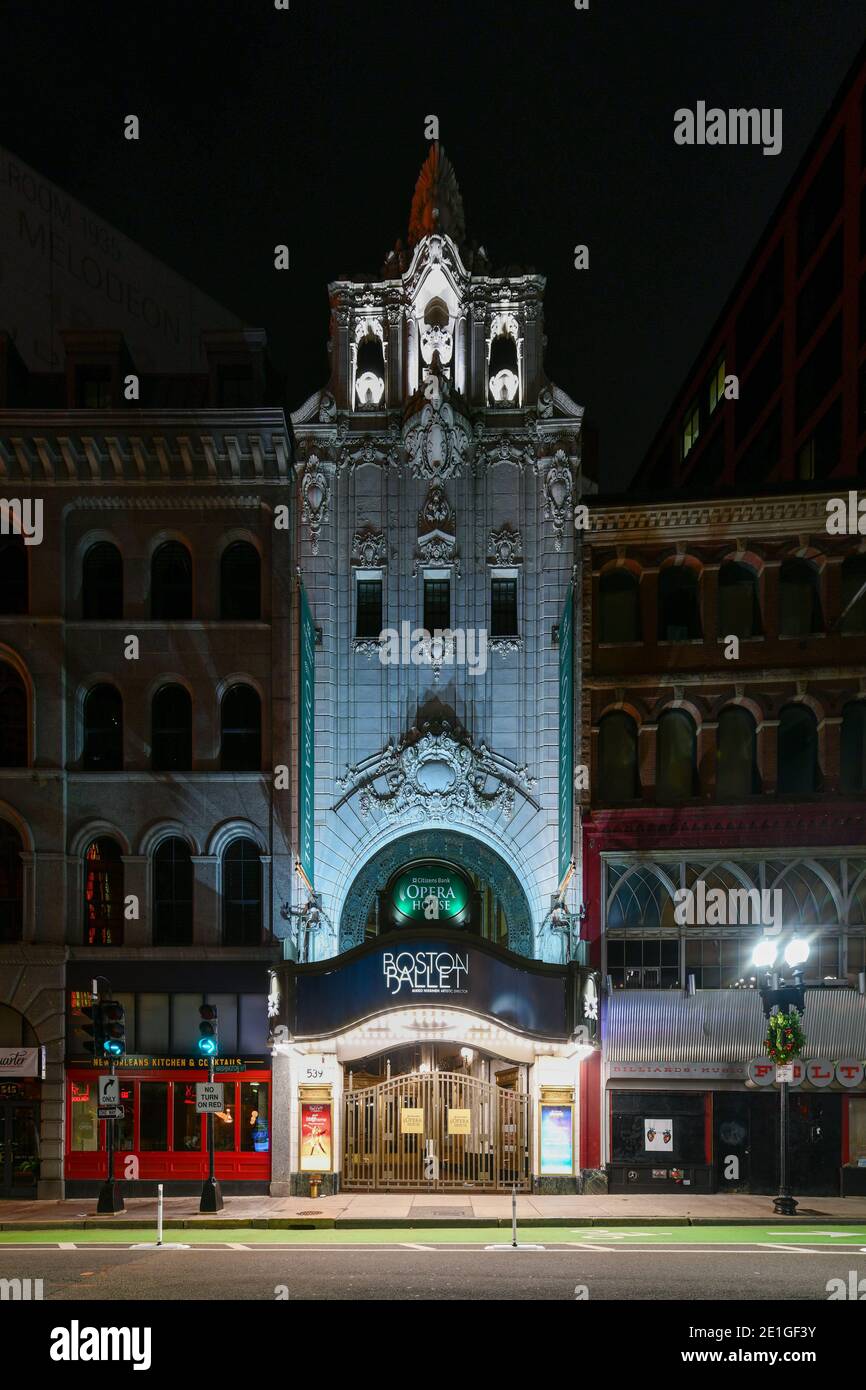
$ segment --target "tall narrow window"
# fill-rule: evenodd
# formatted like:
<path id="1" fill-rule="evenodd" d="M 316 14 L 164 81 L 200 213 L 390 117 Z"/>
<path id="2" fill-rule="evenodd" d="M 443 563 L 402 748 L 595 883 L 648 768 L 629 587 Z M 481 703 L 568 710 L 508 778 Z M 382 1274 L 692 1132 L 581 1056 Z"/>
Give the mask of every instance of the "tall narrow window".
<path id="1" fill-rule="evenodd" d="M 27 697 L 23 680 L 15 669 L 7 663 L 0 661 L 0 768 L 26 767 L 28 759 L 27 718 Z"/>
<path id="2" fill-rule="evenodd" d="M 84 705 L 84 741 L 82 765 L 85 770 L 105 772 L 123 770 L 123 722 L 122 699 L 116 688 L 107 684 L 94 686 L 86 695 Z"/>
<path id="3" fill-rule="evenodd" d="M 153 697 L 152 706 L 151 763 L 153 770 L 162 771 L 179 771 L 190 770 L 192 762 L 192 707 L 190 695 L 182 686 L 172 684 L 160 688 Z"/>
<path id="4" fill-rule="evenodd" d="M 701 625 L 698 578 L 693 568 L 685 565 L 670 565 L 661 570 L 658 581 L 658 638 L 663 641 L 695 640 L 701 638 Z"/>
<path id="5" fill-rule="evenodd" d="M 161 841 L 154 854 L 153 861 L 153 917 L 154 945 L 169 946 L 191 945 L 193 925 L 193 868 L 189 847 L 179 837 Z"/>
<path id="6" fill-rule="evenodd" d="M 866 701 L 857 700 L 848 702 L 844 707 L 841 734 L 841 788 L 846 793 L 866 791 Z"/>
<path id="7" fill-rule="evenodd" d="M 683 418 L 681 429 L 681 456 L 684 461 L 698 440 L 700 431 L 700 406 L 696 402 L 687 412 Z"/>
<path id="8" fill-rule="evenodd" d="M 637 729 L 634 720 L 624 712 L 615 711 L 602 717 L 599 726 L 599 793 L 602 801 L 616 803 L 631 801 L 639 795 Z"/>
<path id="9" fill-rule="evenodd" d="M 689 715 L 682 711 L 666 711 L 658 720 L 657 743 L 656 799 L 661 804 L 686 800 L 697 793 L 696 738 L 695 726 Z"/>
<path id="10" fill-rule="evenodd" d="M 804 636 L 821 631 L 823 624 L 820 599 L 818 574 L 813 565 L 802 559 L 784 561 L 781 567 L 779 583 L 780 605 L 779 631 L 781 636 Z"/>
<path id="11" fill-rule="evenodd" d="M 731 634 L 743 639 L 761 635 L 761 624 L 757 577 L 754 571 L 742 563 L 730 561 L 722 564 L 719 572 L 718 589 L 718 633 L 723 638 Z"/>
<path id="12" fill-rule="evenodd" d="M 359 638 L 380 638 L 383 626 L 383 582 L 381 578 L 371 577 L 358 577 L 356 583 L 356 618 L 355 635 Z"/>
<path id="13" fill-rule="evenodd" d="M 450 578 L 424 578 L 424 629 L 431 634 L 437 630 L 444 631 L 450 629 Z"/>
<path id="14" fill-rule="evenodd" d="M 636 576 L 629 570 L 618 568 L 601 574 L 599 585 L 599 641 L 604 644 L 620 644 L 640 641 L 639 585 Z"/>
<path id="15" fill-rule="evenodd" d="M 23 868 L 21 856 L 23 846 L 20 837 L 14 827 L 7 822 L 0 820 L 0 944 L 8 944 L 21 941 L 23 932 Z"/>
<path id="16" fill-rule="evenodd" d="M 779 793 L 788 794 L 812 793 L 818 790 L 819 778 L 817 722 L 813 713 L 806 705 L 793 704 L 782 708 L 778 730 L 777 755 L 777 789 Z"/>
<path id="17" fill-rule="evenodd" d="M 738 707 L 732 707 L 722 711 L 719 718 L 717 750 L 717 794 L 720 798 L 731 799 L 747 798 L 760 790 L 757 767 L 755 722 L 748 710 Z"/>
<path id="18" fill-rule="evenodd" d="M 711 415 L 724 398 L 725 378 L 725 358 L 723 353 L 712 372 L 709 381 L 708 397 L 709 401 L 709 411 Z"/>
<path id="19" fill-rule="evenodd" d="M 15 535 L 0 538 L 0 615 L 7 616 L 23 615 L 27 613 L 29 604 L 28 587 L 28 569 L 27 550 L 21 537 Z"/>
<path id="20" fill-rule="evenodd" d="M 223 697 L 221 707 L 221 768 L 225 771 L 261 771 L 261 704 L 258 693 L 248 685 L 235 685 L 229 689 Z"/>
<path id="21" fill-rule="evenodd" d="M 102 837 L 92 842 L 84 853 L 84 944 L 90 946 L 115 946 L 123 944 L 123 902 L 124 874 L 120 848 L 113 839 Z"/>
<path id="22" fill-rule="evenodd" d="M 168 621 L 181 621 L 190 619 L 192 615 L 192 564 L 190 552 L 184 545 L 176 541 L 168 541 L 159 546 L 153 555 L 151 565 L 151 618 Z"/>
<path id="23" fill-rule="evenodd" d="M 250 839 L 236 839 L 227 847 L 223 862 L 223 939 L 225 945 L 240 946 L 258 946 L 262 940 L 262 869 L 259 848 Z"/>
<path id="24" fill-rule="evenodd" d="M 866 632 L 866 555 L 860 554 L 854 556 L 850 556 L 843 562 L 841 576 L 841 612 L 840 631 L 847 634 L 858 634 Z"/>
<path id="25" fill-rule="evenodd" d="M 108 542 L 99 542 L 89 547 L 84 557 L 82 568 L 82 617 L 86 620 L 117 620 L 123 617 L 123 571 L 121 554 L 116 546 Z"/>
<path id="26" fill-rule="evenodd" d="M 493 577 L 491 581 L 491 620 L 490 637 L 513 637 L 518 635 L 517 593 L 517 578 Z"/>
<path id="27" fill-rule="evenodd" d="M 221 616 L 222 620 L 247 621 L 259 621 L 261 614 L 261 569 L 259 553 L 251 543 L 241 541 L 230 544 L 224 551 L 221 560 Z"/>

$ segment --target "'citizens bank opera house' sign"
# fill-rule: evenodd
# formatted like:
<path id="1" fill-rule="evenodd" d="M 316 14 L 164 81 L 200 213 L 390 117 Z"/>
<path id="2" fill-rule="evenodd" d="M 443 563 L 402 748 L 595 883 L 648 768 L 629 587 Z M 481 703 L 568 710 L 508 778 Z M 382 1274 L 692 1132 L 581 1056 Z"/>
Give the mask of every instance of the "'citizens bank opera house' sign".
<path id="1" fill-rule="evenodd" d="M 460 930 L 444 927 L 434 936 L 401 928 L 328 960 L 306 965 L 284 964 L 280 1019 L 294 1038 L 330 1037 L 372 1017 L 392 1010 L 427 1006 L 448 1007 L 491 1020 L 522 1034 L 546 1039 L 569 1040 L 579 1025 L 587 1026 L 590 1040 L 597 1032 L 597 1018 L 584 1018 L 588 971 L 576 965 L 549 965 L 527 959 Z"/>

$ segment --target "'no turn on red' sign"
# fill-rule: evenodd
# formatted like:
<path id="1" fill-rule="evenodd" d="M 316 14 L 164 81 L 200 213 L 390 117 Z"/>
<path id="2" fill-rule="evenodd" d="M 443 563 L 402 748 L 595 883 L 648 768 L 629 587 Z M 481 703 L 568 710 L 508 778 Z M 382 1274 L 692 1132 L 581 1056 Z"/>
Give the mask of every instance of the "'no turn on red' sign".
<path id="1" fill-rule="evenodd" d="M 197 1082 L 196 1087 L 196 1110 L 200 1113 L 211 1113 L 223 1111 L 224 1106 L 224 1083 Z"/>

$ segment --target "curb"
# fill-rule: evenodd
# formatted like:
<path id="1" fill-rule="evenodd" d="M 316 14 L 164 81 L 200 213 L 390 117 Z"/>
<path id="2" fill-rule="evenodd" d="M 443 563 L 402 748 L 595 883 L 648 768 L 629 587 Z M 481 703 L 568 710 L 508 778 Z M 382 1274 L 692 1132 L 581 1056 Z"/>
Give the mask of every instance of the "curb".
<path id="1" fill-rule="evenodd" d="M 357 1218 L 323 1217 L 314 1219 L 301 1217 L 257 1218 L 253 1219 L 191 1217 L 165 1219 L 164 1230 L 206 1229 L 211 1230 L 266 1229 L 273 1230 L 315 1230 L 326 1229 L 349 1230 L 413 1230 L 442 1228 L 511 1229 L 511 1218 Z M 548 1228 L 572 1228 L 733 1227 L 753 1227 L 866 1226 L 866 1218 L 825 1216 L 787 1217 L 770 1215 L 766 1217 L 717 1218 L 709 1217 L 574 1217 L 526 1218 L 518 1222 L 518 1229 Z M 0 1232 L 102 1230 L 155 1231 L 156 1223 L 152 1219 L 127 1217 L 111 1218 L 86 1218 L 58 1221 L 20 1221 L 0 1223 Z"/>

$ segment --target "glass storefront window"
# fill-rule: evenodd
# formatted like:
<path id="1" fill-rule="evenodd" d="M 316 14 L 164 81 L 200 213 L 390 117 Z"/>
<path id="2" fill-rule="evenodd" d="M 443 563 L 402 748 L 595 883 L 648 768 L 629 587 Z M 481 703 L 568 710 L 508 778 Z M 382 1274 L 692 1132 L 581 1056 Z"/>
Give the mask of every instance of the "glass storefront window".
<path id="1" fill-rule="evenodd" d="M 168 1093 L 168 1083 L 147 1081 L 140 1084 L 139 1104 L 140 1120 L 140 1148 L 142 1152 L 165 1152 L 168 1147 L 167 1103 Z"/>
<path id="2" fill-rule="evenodd" d="M 175 1152 L 199 1152 L 202 1148 L 202 1117 L 196 1110 L 196 1100 L 195 1083 L 179 1083 L 174 1083 L 174 1135 L 173 1148 Z"/>
<path id="3" fill-rule="evenodd" d="M 137 1015 L 136 1045 L 141 1053 L 159 1056 L 169 1052 L 169 995 L 164 993 L 142 993 L 137 996 L 138 1009 Z"/>
<path id="4" fill-rule="evenodd" d="M 71 1137 L 71 1149 L 78 1152 L 96 1151 L 98 1147 L 97 1086 L 95 1077 L 92 1081 L 70 1081 Z"/>
<path id="5" fill-rule="evenodd" d="M 857 1166 L 861 1160 L 866 1163 L 866 1098 L 858 1097 L 852 1097 L 849 1106 L 849 1162 Z"/>
<path id="6" fill-rule="evenodd" d="M 208 993 L 205 997 L 205 1002 L 217 1006 L 218 1012 L 219 1050 L 221 1056 L 232 1056 L 238 1052 L 238 996 L 234 994 L 222 994 Z"/>
<path id="7" fill-rule="evenodd" d="M 134 1150 L 134 1127 L 135 1087 L 132 1081 L 120 1080 L 120 1100 L 124 1115 L 114 1121 L 114 1149 L 119 1152 L 124 1151 L 128 1152 Z"/>
<path id="8" fill-rule="evenodd" d="M 264 1082 L 241 1083 L 241 1123 L 240 1146 L 242 1152 L 267 1152 L 269 1148 L 268 1097 L 268 1083 Z"/>
<path id="9" fill-rule="evenodd" d="M 203 994 L 186 994 L 174 993 L 170 996 L 171 1002 L 171 1043 L 174 1056 L 195 1055 L 199 1034 L 199 1008 L 203 1001 Z"/>
<path id="10" fill-rule="evenodd" d="M 232 1082 L 224 1082 L 224 1105 L 222 1110 L 213 1114 L 214 1139 L 214 1147 L 217 1152 L 235 1151 L 235 1142 L 237 1113 L 236 1092 L 236 1084 Z"/>

